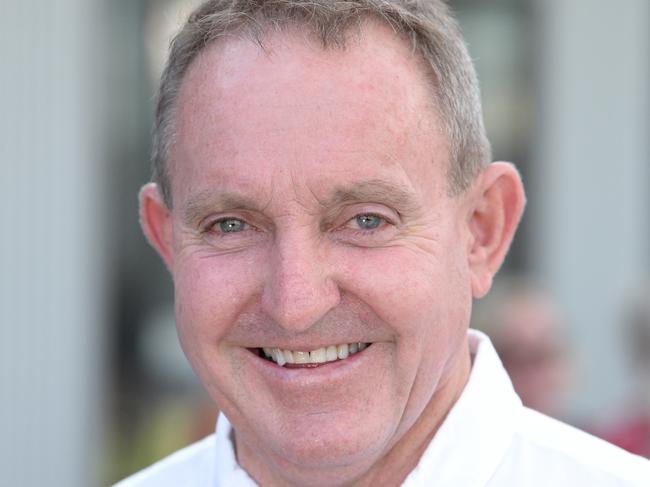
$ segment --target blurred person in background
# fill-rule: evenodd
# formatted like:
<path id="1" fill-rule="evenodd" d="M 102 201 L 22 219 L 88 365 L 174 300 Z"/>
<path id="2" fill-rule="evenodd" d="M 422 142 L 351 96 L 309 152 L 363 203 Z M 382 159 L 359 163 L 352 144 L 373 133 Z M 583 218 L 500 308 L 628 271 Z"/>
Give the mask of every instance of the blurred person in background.
<path id="1" fill-rule="evenodd" d="M 634 381 L 634 392 L 623 410 L 618 412 L 619 417 L 609 425 L 596 432 L 607 440 L 633 453 L 650 458 L 650 285 L 646 285 L 631 296 L 625 312 L 624 334 Z"/>
<path id="2" fill-rule="evenodd" d="M 216 433 L 124 481 L 121 486 L 383 485 L 528 486 L 642 486 L 650 476 L 649 463 L 522 406 L 486 335 L 468 330 L 472 299 L 485 296 L 507 252 L 524 207 L 524 193 L 517 171 L 507 163 L 492 163 L 482 121 L 477 80 L 463 40 L 446 5 L 440 1 L 208 1 L 194 13 L 175 40 L 161 86 L 154 139 L 154 181 L 141 190 L 141 220 L 145 233 L 174 277 L 177 327 L 183 350 L 220 411 Z"/>
<path id="3" fill-rule="evenodd" d="M 514 386 L 524 405 L 550 416 L 568 420 L 565 392 L 570 384 L 572 375 L 570 358 L 563 335 L 562 314 L 556 302 L 529 278 L 522 276 L 499 276 L 487 297 L 477 302 L 472 319 L 472 326 L 486 333 L 491 339 Z"/>

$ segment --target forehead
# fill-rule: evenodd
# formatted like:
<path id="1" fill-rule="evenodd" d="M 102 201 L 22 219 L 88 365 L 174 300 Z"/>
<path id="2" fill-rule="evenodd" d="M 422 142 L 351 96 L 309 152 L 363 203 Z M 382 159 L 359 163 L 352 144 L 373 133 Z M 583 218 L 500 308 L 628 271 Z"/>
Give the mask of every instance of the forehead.
<path id="1" fill-rule="evenodd" d="M 249 191 L 256 191 L 259 182 L 246 177 L 250 169 L 260 178 L 271 180 L 289 171 L 293 176 L 304 175 L 319 169 L 320 179 L 357 179 L 370 169 L 374 171 L 370 178 L 407 179 L 412 175 L 417 178 L 434 168 L 446 174 L 448 149 L 430 91 L 430 85 L 419 57 L 387 26 L 369 22 L 358 37 L 353 36 L 344 48 L 333 47 L 325 49 L 304 32 L 296 29 L 265 35 L 263 47 L 244 35 L 209 45 L 192 63 L 181 86 L 175 123 L 176 139 L 171 151 L 173 191 L 198 190 L 197 184 L 235 182 Z"/>

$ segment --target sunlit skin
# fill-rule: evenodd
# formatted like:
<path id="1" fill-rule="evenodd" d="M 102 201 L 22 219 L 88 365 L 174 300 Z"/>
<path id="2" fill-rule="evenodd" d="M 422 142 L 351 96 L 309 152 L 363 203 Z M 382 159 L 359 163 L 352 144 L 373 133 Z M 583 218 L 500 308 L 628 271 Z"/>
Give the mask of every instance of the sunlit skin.
<path id="1" fill-rule="evenodd" d="M 472 298 L 485 294 L 509 244 L 524 204 L 518 173 L 509 164 L 488 165 L 468 191 L 452 197 L 448 184 L 449 151 L 445 132 L 433 106 L 422 66 L 407 44 L 386 27 L 368 23 L 359 38 L 353 37 L 345 49 L 323 49 L 300 30 L 266 35 L 264 50 L 246 37 L 234 37 L 206 48 L 191 66 L 182 85 L 176 119 L 177 137 L 171 152 L 173 209 L 166 209 L 154 184 L 146 185 L 141 192 L 141 217 L 145 233 L 164 259 L 174 278 L 178 333 L 185 353 L 213 400 L 234 425 L 238 461 L 261 485 L 398 485 L 412 469 L 467 381 L 471 365 L 466 334 Z M 261 358 L 250 349 L 268 347 L 305 351 L 348 342 L 367 342 L 373 345 L 352 358 L 311 369 L 286 369 Z"/>

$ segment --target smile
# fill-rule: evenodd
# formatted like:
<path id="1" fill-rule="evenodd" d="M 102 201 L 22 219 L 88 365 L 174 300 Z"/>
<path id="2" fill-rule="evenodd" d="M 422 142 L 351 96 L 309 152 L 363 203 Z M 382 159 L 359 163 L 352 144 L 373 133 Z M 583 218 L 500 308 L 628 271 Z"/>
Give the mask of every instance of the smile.
<path id="1" fill-rule="evenodd" d="M 259 349 L 260 356 L 274 362 L 280 366 L 301 367 L 313 367 L 321 364 L 345 359 L 349 356 L 362 351 L 367 348 L 370 344 L 361 342 L 352 343 L 323 347 L 310 351 L 297 351 L 275 348 L 266 348 Z"/>

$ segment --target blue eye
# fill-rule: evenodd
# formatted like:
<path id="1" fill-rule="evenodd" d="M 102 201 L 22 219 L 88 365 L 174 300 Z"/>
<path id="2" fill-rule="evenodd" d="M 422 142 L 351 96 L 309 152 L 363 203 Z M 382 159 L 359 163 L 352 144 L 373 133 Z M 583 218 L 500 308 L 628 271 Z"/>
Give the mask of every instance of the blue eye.
<path id="1" fill-rule="evenodd" d="M 360 215 L 355 218 L 357 224 L 360 229 L 368 230 L 372 230 L 377 228 L 381 225 L 384 220 L 383 218 L 376 215 L 368 214 L 363 214 L 365 215 Z"/>
<path id="2" fill-rule="evenodd" d="M 225 233 L 235 233 L 244 230 L 246 224 L 242 220 L 234 218 L 228 218 L 218 222 L 220 230 Z"/>

